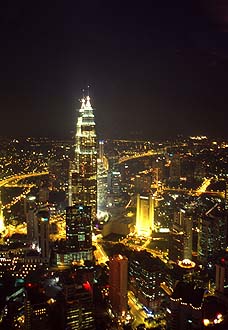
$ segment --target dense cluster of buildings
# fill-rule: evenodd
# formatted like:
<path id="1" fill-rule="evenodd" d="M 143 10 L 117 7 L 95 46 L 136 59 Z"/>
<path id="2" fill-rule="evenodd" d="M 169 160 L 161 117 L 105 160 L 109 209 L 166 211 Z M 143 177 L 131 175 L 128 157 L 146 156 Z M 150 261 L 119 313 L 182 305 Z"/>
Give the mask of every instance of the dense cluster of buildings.
<path id="1" fill-rule="evenodd" d="M 98 141 L 93 109 L 88 96 L 83 97 L 77 119 L 73 146 L 68 142 L 53 142 L 49 148 L 50 141 L 28 138 L 23 148 L 27 151 L 22 155 L 19 140 L 4 141 L 1 155 L 3 167 L 2 182 L 16 186 L 26 173 L 41 172 L 38 181 L 25 182 L 29 191 L 21 209 L 15 210 L 0 204 L 1 237 L 0 256 L 0 277 L 1 305 L 0 328 L 7 329 L 43 330 L 56 329 L 100 329 L 95 320 L 101 309 L 109 314 L 110 320 L 102 323 L 103 329 L 135 329 L 141 321 L 141 327 L 176 330 L 213 328 L 226 329 L 228 310 L 227 290 L 228 286 L 228 259 L 227 255 L 228 239 L 228 166 L 227 144 L 223 141 L 212 141 L 204 137 L 179 138 L 174 141 L 157 142 L 116 140 L 110 141 Z M 24 217 L 22 232 L 10 232 L 9 228 L 13 228 L 14 213 Z M 109 255 L 109 261 L 104 263 L 103 248 Z M 102 294 L 102 303 L 95 303 L 98 292 Z M 134 304 L 129 297 L 129 292 L 135 296 Z M 14 177 L 14 172 L 20 172 L 20 176 Z M 8 147 L 11 151 L 7 161 Z"/>

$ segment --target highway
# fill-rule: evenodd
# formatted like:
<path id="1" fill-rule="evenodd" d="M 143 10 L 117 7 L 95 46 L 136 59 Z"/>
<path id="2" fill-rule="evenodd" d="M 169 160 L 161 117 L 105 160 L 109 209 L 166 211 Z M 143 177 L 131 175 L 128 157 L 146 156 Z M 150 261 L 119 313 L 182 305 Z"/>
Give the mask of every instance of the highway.
<path id="1" fill-rule="evenodd" d="M 15 184 L 19 181 L 30 177 L 42 176 L 43 175 L 47 175 L 50 173 L 47 171 L 43 171 L 45 172 L 39 172 L 35 173 L 33 172 L 25 174 L 16 174 L 0 181 L 0 187 L 2 187 L 6 185 L 9 185 L 10 183 Z"/>
<path id="2" fill-rule="evenodd" d="M 144 153 L 138 153 L 131 155 L 121 157 L 118 161 L 119 164 L 123 163 L 130 160 L 139 158 L 144 157 L 159 155 L 164 154 L 164 153 L 163 149 L 162 151 L 158 151 L 150 150 L 152 151 L 148 151 Z"/>
<path id="3" fill-rule="evenodd" d="M 5 226 L 4 221 L 2 210 L 5 208 L 9 208 L 21 200 L 26 197 L 26 196 L 30 191 L 33 186 L 33 184 L 29 184 L 31 185 L 27 185 L 23 188 L 27 188 L 18 196 L 13 198 L 11 202 L 3 206 L 1 200 L 0 201 L 1 205 L 0 224 L 0 232 L 3 237 L 7 237 L 10 236 L 15 233 L 26 234 L 27 230 L 27 227 L 25 223 L 21 224 L 17 226 L 11 225 Z M 33 177 L 50 174 L 46 170 L 45 172 L 41 172 L 33 173 L 35 172 L 24 174 L 16 174 L 6 178 L 0 181 L 0 188 L 6 186 L 17 186 L 17 182 L 26 178 L 31 177 Z"/>

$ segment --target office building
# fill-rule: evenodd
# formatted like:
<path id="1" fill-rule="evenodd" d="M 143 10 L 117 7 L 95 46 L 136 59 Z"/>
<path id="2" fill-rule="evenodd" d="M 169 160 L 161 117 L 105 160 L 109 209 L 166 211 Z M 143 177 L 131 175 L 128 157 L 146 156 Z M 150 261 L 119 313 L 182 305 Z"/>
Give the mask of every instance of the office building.
<path id="1" fill-rule="evenodd" d="M 92 223 L 91 210 L 91 206 L 76 205 L 66 208 L 66 242 L 68 257 L 70 253 L 70 259 L 78 261 L 85 261 L 93 259 L 92 246 Z"/>
<path id="2" fill-rule="evenodd" d="M 228 290 L 228 253 L 226 252 L 219 258 L 218 259 L 215 266 L 216 266 L 216 276 L 215 281 L 216 287 L 216 291 L 221 293 L 222 294 L 226 294 L 227 296 Z"/>
<path id="3" fill-rule="evenodd" d="M 24 210 L 26 219 L 27 227 L 27 238 L 29 242 L 31 242 L 35 240 L 35 230 L 36 226 L 35 221 L 36 203 L 36 197 L 34 196 L 28 196 L 28 197 L 24 199 Z"/>
<path id="4" fill-rule="evenodd" d="M 169 329 L 174 330 L 181 330 L 185 329 L 198 330 L 202 329 L 203 316 L 203 312 L 202 307 L 203 303 L 204 289 L 195 288 L 193 283 L 188 283 L 180 281 L 176 285 L 170 297 L 170 305 L 167 310 L 168 314 L 167 317 Z"/>
<path id="5" fill-rule="evenodd" d="M 91 292 L 87 288 L 88 284 L 77 285 L 73 284 L 64 284 L 63 288 L 65 299 L 65 329 L 91 329 L 89 330 L 95 329 L 94 318 L 94 309 L 92 300 L 92 296 Z"/>
<path id="6" fill-rule="evenodd" d="M 226 250 L 227 238 L 227 215 L 217 203 L 214 206 L 199 218 L 199 222 L 198 226 L 199 230 L 198 243 L 198 258 L 201 263 L 206 264 L 211 261 L 214 262 L 214 258 L 216 258 L 221 252 Z"/>
<path id="7" fill-rule="evenodd" d="M 161 303 L 164 296 L 164 293 L 160 286 L 162 282 L 166 281 L 167 272 L 161 260 L 157 258 L 153 258 L 148 252 L 144 251 L 140 251 L 138 252 L 134 252 L 134 260 L 131 261 L 129 267 L 129 289 L 134 292 L 140 302 L 151 311 L 158 309 Z"/>
<path id="8" fill-rule="evenodd" d="M 136 221 L 136 232 L 138 236 L 143 236 L 150 237 L 154 228 L 154 199 L 152 195 L 146 196 L 142 196 L 138 194 L 137 195 L 137 200 Z"/>
<path id="9" fill-rule="evenodd" d="M 35 213 L 35 226 L 34 237 L 38 247 L 38 251 L 40 252 L 44 262 L 48 262 L 50 257 L 49 252 L 50 252 L 49 247 L 49 223 L 50 213 L 49 209 L 47 205 L 43 205 L 45 206 L 39 206 Z"/>
<path id="10" fill-rule="evenodd" d="M 124 256 L 120 255 L 116 255 L 111 258 L 110 257 L 109 264 L 110 270 L 109 274 L 110 296 L 110 301 L 112 308 L 113 312 L 117 315 L 122 315 L 127 312 L 128 300 L 127 292 L 128 286 L 128 258 Z"/>
<path id="11" fill-rule="evenodd" d="M 169 259 L 175 262 L 180 260 L 187 259 L 191 260 L 192 258 L 192 230 L 193 222 L 192 217 L 183 209 L 178 210 L 180 211 L 175 212 L 174 216 L 174 220 L 171 226 L 169 234 Z"/>

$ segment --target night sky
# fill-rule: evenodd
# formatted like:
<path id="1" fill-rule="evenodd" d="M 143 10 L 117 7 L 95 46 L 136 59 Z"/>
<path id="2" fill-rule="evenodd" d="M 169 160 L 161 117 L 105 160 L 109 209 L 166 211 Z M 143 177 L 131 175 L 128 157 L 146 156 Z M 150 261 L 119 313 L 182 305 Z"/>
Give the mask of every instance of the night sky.
<path id="1" fill-rule="evenodd" d="M 174 137 L 178 134 L 188 135 L 203 134 L 216 137 L 228 137 L 227 123 L 228 115 L 228 5 L 226 0 L 198 0 L 166 1 L 162 0 L 120 1 L 75 0 L 55 1 L 18 1 L 5 1 L 0 10 L 0 85 L 1 135 L 12 136 L 52 136 L 58 138 L 71 138 L 75 129 L 76 109 L 80 107 L 78 100 L 82 95 L 82 91 L 89 83 L 92 104 L 95 109 L 98 136 L 102 138 L 125 138 L 156 139 Z"/>

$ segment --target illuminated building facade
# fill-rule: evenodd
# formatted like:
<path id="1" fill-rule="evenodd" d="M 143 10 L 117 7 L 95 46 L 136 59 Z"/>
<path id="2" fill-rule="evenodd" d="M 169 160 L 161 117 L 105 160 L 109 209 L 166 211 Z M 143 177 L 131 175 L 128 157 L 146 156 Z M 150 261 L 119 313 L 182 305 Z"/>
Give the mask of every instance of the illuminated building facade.
<path id="1" fill-rule="evenodd" d="M 123 315 L 122 314 L 127 312 L 128 302 L 127 290 L 128 288 L 128 258 L 124 256 L 120 255 L 117 255 L 110 258 L 109 263 L 110 270 L 109 274 L 110 296 L 110 300 L 113 312 L 119 315 Z"/>
<path id="2" fill-rule="evenodd" d="M 174 217 L 174 221 L 172 225 L 171 226 L 169 234 L 169 259 L 175 262 L 180 260 L 187 259 L 191 260 L 192 258 L 192 231 L 193 221 L 191 216 L 187 214 L 187 212 L 183 209 L 181 209 L 177 212 L 175 212 Z"/>
<path id="3" fill-rule="evenodd" d="M 49 208 L 46 206 L 42 207 L 40 206 L 36 212 L 35 217 L 36 221 L 35 222 L 36 227 L 35 234 L 35 239 L 38 245 L 42 258 L 47 262 L 49 259 L 49 221 L 50 215 Z"/>
<path id="4" fill-rule="evenodd" d="M 203 314 L 202 305 L 203 303 L 204 289 L 195 288 L 194 284 L 180 281 L 176 285 L 172 294 L 170 297 L 170 308 L 167 309 L 168 313 L 168 317 L 167 318 L 169 326 L 169 329 L 174 330 L 193 329 L 198 330 L 202 329 Z"/>
<path id="5" fill-rule="evenodd" d="M 163 291 L 160 286 L 161 283 L 166 280 L 167 271 L 166 271 L 162 262 L 157 258 L 152 258 L 150 254 L 144 251 L 134 252 L 134 260 L 132 260 L 129 266 L 129 289 L 132 290 L 142 304 L 150 310 L 155 310 L 160 306 L 162 299 L 164 295 Z"/>
<path id="6" fill-rule="evenodd" d="M 49 321 L 49 314 L 48 305 L 46 302 L 38 303 L 36 304 L 27 299 L 25 303 L 25 330 L 38 330 L 42 329 L 47 330 L 49 325 L 48 323 Z"/>
<path id="7" fill-rule="evenodd" d="M 99 158 L 101 161 L 102 162 L 103 162 L 104 154 L 104 140 L 100 140 L 99 143 Z"/>
<path id="8" fill-rule="evenodd" d="M 228 182 L 226 182 L 225 187 L 225 207 L 227 211 L 228 208 Z"/>
<path id="9" fill-rule="evenodd" d="M 107 185 L 108 183 L 107 189 L 108 187 L 108 193 L 107 202 L 111 207 L 111 205 L 115 205 L 118 206 L 122 199 L 121 198 L 121 175 L 120 171 L 114 168 L 108 171 L 107 180 Z"/>
<path id="10" fill-rule="evenodd" d="M 107 185 L 108 165 L 109 167 L 108 161 L 104 154 L 104 141 L 100 139 L 99 144 L 99 156 L 97 160 L 97 204 L 98 212 L 101 210 L 105 209 L 107 204 Z"/>
<path id="11" fill-rule="evenodd" d="M 91 206 L 76 205 L 66 208 L 66 241 L 68 254 L 70 254 L 72 260 L 81 261 L 92 260 L 93 256 L 92 249 L 92 223 L 91 210 Z"/>
<path id="12" fill-rule="evenodd" d="M 139 236 L 143 236 L 150 237 L 154 228 L 154 199 L 152 195 L 146 196 L 142 196 L 138 194 L 137 195 L 137 201 L 136 222 L 136 231 Z"/>
<path id="13" fill-rule="evenodd" d="M 86 99 L 82 98 L 81 107 L 77 121 L 75 140 L 75 156 L 70 168 L 69 177 L 69 206 L 76 204 L 80 204 L 92 207 L 92 215 L 95 215 L 97 211 L 97 142 L 93 109 L 90 102 L 90 98 L 88 95 Z"/>
<path id="14" fill-rule="evenodd" d="M 223 294 L 227 294 L 228 290 L 228 256 L 227 251 L 221 258 L 220 257 L 216 263 L 216 282 L 215 280 L 216 286 L 216 291 L 221 293 Z"/>
<path id="15" fill-rule="evenodd" d="M 198 226 L 199 230 L 198 241 L 198 255 L 199 261 L 205 264 L 213 260 L 216 255 L 221 251 L 225 251 L 226 247 L 227 237 L 227 215 L 216 203 L 212 208 L 199 218 L 199 222 Z"/>
<path id="16" fill-rule="evenodd" d="M 28 197 L 24 199 L 24 209 L 26 218 L 27 228 L 27 237 L 29 242 L 31 242 L 35 240 L 35 230 L 36 226 L 35 221 L 36 203 L 36 197 L 34 196 L 28 196 Z"/>
<path id="17" fill-rule="evenodd" d="M 84 329 L 93 330 L 95 329 L 94 314 L 94 308 L 92 300 L 92 296 L 91 289 L 89 283 L 77 284 L 73 283 L 63 284 L 63 289 L 65 300 L 65 325 L 64 329 L 75 330 L 80 330 Z"/>

